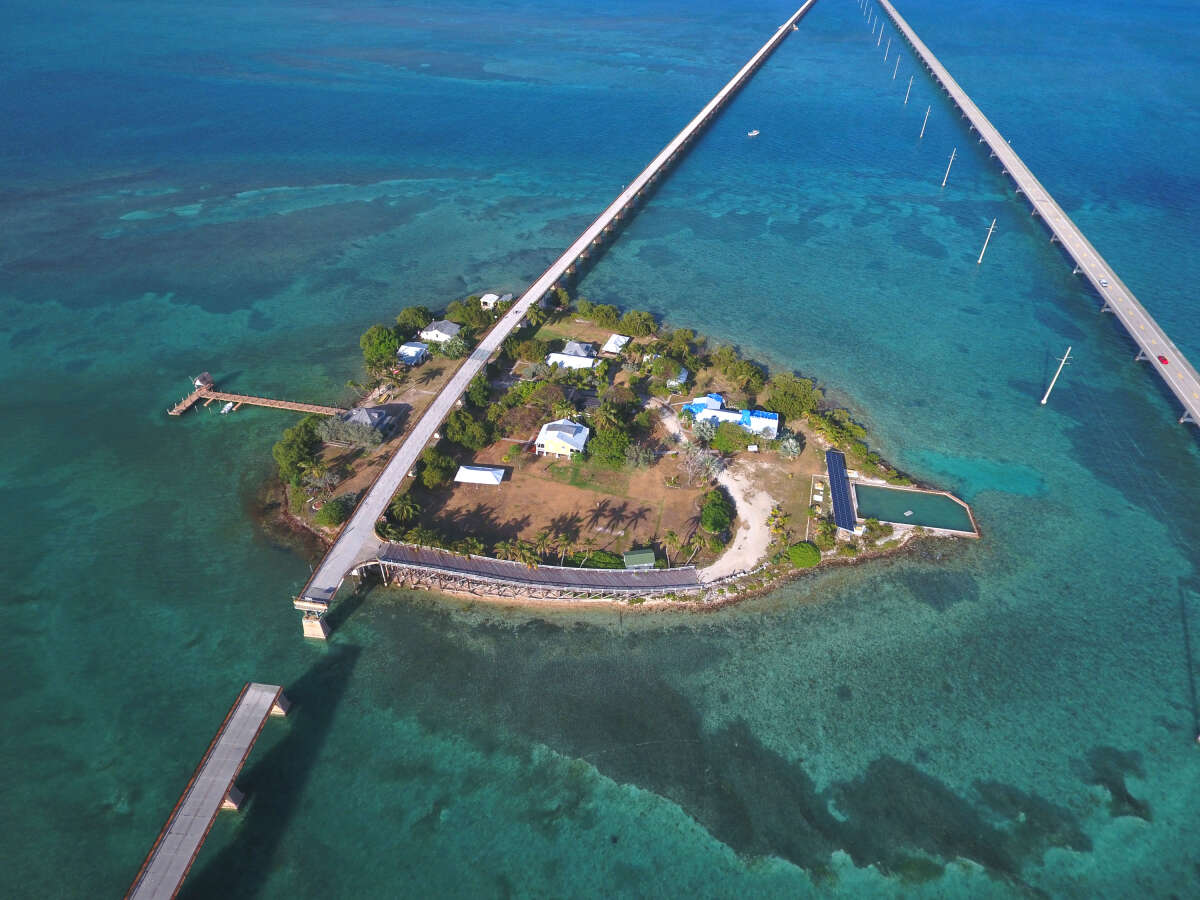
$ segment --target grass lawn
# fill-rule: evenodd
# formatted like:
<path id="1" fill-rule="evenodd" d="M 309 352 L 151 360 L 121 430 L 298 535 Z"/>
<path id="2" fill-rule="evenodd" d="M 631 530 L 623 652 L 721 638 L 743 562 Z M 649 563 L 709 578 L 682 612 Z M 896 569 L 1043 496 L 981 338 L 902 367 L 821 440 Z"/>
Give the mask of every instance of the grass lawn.
<path id="1" fill-rule="evenodd" d="M 569 461 L 557 461 L 547 465 L 546 472 L 554 481 L 580 488 L 623 498 L 629 498 L 630 472 L 615 470 L 586 461 L 577 456 Z"/>

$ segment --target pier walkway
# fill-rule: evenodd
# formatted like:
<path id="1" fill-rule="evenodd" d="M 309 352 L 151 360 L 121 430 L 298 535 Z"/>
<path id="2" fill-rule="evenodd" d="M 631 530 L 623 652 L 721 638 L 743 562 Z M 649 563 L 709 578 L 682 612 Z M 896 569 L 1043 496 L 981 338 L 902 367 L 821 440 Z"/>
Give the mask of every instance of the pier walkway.
<path id="1" fill-rule="evenodd" d="M 295 607 L 304 613 L 304 635 L 323 639 L 327 629 L 321 618 L 345 577 L 359 563 L 376 556 L 380 543 L 375 534 L 375 525 L 395 493 L 456 402 L 532 306 L 539 301 L 595 247 L 618 220 L 632 209 L 644 190 L 657 180 L 677 157 L 769 57 L 816 1 L 808 0 L 789 17 L 737 73 L 665 147 L 549 268 L 536 280 L 474 350 L 433 402 L 366 492 L 336 540 L 294 602 Z"/>
<path id="2" fill-rule="evenodd" d="M 146 858 L 127 895 L 127 900 L 150 900 L 154 898 L 172 898 L 179 890 L 219 811 L 240 806 L 241 798 L 234 782 L 269 715 L 286 715 L 287 703 L 280 686 L 247 682 L 234 703 Z"/>
<path id="3" fill-rule="evenodd" d="M 251 405 L 326 415 L 336 415 L 347 411 L 341 408 L 289 401 L 256 396 L 222 392 L 209 387 L 203 387 L 195 390 L 168 411 L 170 415 L 176 416 L 181 415 L 197 403 L 203 400 L 206 404 L 211 401 L 234 402 L 234 411 L 242 405 Z"/>
<path id="4" fill-rule="evenodd" d="M 1052 233 L 1052 240 L 1057 240 L 1075 262 L 1075 271 L 1086 276 L 1104 302 L 1104 310 L 1113 313 L 1140 349 L 1136 359 L 1147 360 L 1185 409 L 1180 422 L 1200 423 L 1200 375 L 1104 259 L 1049 194 L 1011 147 L 888 0 L 877 0 L 940 85 L 1002 165 L 1005 173 L 1011 177 Z"/>

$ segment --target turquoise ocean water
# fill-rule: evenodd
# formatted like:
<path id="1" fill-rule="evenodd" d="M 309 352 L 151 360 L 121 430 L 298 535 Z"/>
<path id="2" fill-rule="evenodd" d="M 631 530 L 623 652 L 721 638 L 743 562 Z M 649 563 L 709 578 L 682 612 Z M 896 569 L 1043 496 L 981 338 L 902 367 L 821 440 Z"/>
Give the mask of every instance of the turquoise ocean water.
<path id="1" fill-rule="evenodd" d="M 404 305 L 527 285 L 792 11 L 784 2 L 314 4 L 0 2 L 0 304 L 2 319 L 0 467 L 6 559 L 0 889 L 5 896 L 113 896 L 125 890 L 242 681 L 284 683 L 296 713 L 267 728 L 243 775 L 248 810 L 219 819 L 185 887 L 185 896 L 640 895 L 1180 896 L 1196 892 L 1200 757 L 1194 670 L 1200 655 L 1200 443 L 1095 300 L 905 50 L 895 82 L 853 0 L 822 0 L 659 190 L 580 286 L 592 299 L 642 307 L 820 379 L 867 424 L 881 453 L 972 503 L 984 540 L 929 548 L 912 557 L 820 574 L 715 615 L 528 614 L 383 591 L 342 601 L 328 646 L 303 642 L 290 598 L 309 572 L 306 556 L 263 535 L 253 511 L 285 413 L 165 416 L 190 375 L 207 368 L 229 389 L 330 402 L 346 399 L 361 330 Z M 1193 361 L 1200 358 L 1196 200 L 1200 192 L 1200 7 L 1177 2 L 904 2 L 899 8 Z M 1036 402 L 1067 344 L 1076 356 L 1045 409 Z M 974 262 L 991 218 L 999 220 L 984 266 Z M 959 152 L 946 189 L 938 185 L 953 148 Z"/>

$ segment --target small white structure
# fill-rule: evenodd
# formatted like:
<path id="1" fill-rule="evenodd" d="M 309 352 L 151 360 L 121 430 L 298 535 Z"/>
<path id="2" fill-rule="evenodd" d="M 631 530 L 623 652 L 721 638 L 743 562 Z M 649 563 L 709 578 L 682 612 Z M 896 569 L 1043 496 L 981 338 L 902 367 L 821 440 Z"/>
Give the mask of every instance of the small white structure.
<path id="1" fill-rule="evenodd" d="M 413 341 L 404 343 L 397 349 L 397 359 L 402 363 L 411 366 L 416 366 L 429 357 L 428 344 Z"/>
<path id="2" fill-rule="evenodd" d="M 445 320 L 439 320 L 432 323 L 420 332 L 419 336 L 424 340 L 439 343 L 444 343 L 458 336 L 461 328 L 458 324 Z"/>
<path id="3" fill-rule="evenodd" d="M 494 293 L 486 293 L 479 299 L 480 307 L 484 310 L 491 310 L 495 308 L 500 299 L 498 295 Z"/>
<path id="4" fill-rule="evenodd" d="M 566 419 L 560 419 L 542 426 L 535 442 L 535 450 L 538 455 L 552 455 L 558 457 L 569 457 L 584 450 L 590 433 L 590 428 Z"/>
<path id="5" fill-rule="evenodd" d="M 685 367 L 681 366 L 677 375 L 666 380 L 666 387 L 671 390 L 679 390 L 686 384 L 690 376 L 689 370 Z"/>
<path id="6" fill-rule="evenodd" d="M 589 343 L 584 343 L 572 340 L 568 340 L 565 344 L 562 354 L 572 356 L 590 358 L 596 357 L 593 345 Z"/>
<path id="7" fill-rule="evenodd" d="M 546 358 L 546 363 L 551 366 L 560 366 L 564 368 L 575 369 L 590 369 L 595 365 L 596 360 L 592 358 L 564 354 L 562 353 L 550 353 Z"/>
<path id="8" fill-rule="evenodd" d="M 615 354 L 619 353 L 630 341 L 631 337 L 618 334 L 612 334 L 603 346 L 601 352 Z"/>
<path id="9" fill-rule="evenodd" d="M 455 482 L 496 486 L 502 483 L 504 475 L 504 470 L 500 468 L 464 465 L 459 467 L 454 480 Z"/>

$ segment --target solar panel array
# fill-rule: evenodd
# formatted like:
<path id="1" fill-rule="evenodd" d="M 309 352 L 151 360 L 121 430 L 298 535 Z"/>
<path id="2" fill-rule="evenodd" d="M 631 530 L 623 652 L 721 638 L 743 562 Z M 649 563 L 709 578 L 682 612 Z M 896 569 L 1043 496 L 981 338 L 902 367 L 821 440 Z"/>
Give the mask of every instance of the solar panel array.
<path id="1" fill-rule="evenodd" d="M 850 487 L 843 453 L 836 450 L 829 450 L 825 452 L 831 492 L 835 522 L 839 528 L 853 531 L 856 526 L 856 517 L 850 497 Z"/>

